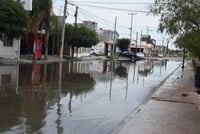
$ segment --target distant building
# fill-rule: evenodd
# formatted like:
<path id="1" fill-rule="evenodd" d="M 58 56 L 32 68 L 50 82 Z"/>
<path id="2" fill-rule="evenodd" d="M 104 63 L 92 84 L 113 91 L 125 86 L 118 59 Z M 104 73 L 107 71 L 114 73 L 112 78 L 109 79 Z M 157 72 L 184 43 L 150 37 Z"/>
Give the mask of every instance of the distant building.
<path id="1" fill-rule="evenodd" d="M 99 40 L 106 42 L 113 43 L 114 37 L 115 37 L 116 41 L 119 37 L 119 36 L 118 32 L 115 32 L 117 34 L 114 35 L 114 31 L 112 30 L 107 30 L 99 29 L 97 32 L 99 36 Z"/>
<path id="2" fill-rule="evenodd" d="M 145 43 L 147 42 L 141 41 L 136 43 L 136 40 L 134 43 L 133 41 L 130 47 L 130 51 L 134 53 L 144 53 L 144 55 L 148 57 L 151 56 L 152 56 L 153 52 L 155 48 L 155 45 L 150 43 Z"/>
<path id="3" fill-rule="evenodd" d="M 139 41 L 137 40 L 136 42 L 136 40 L 132 42 L 130 47 L 130 51 L 134 53 L 143 53 L 145 57 L 148 56 L 146 57 L 152 56 L 155 48 L 156 42 L 156 40 L 152 39 L 150 35 L 142 35 L 142 37 Z"/>
<path id="4" fill-rule="evenodd" d="M 83 21 L 82 25 L 85 27 L 94 31 L 97 31 L 97 25 L 99 25 L 95 22 L 91 21 Z"/>
<path id="5" fill-rule="evenodd" d="M 112 49 L 113 51 L 113 46 L 114 40 L 115 38 L 115 42 L 119 37 L 119 33 L 117 32 L 112 31 L 114 30 L 106 30 L 100 29 L 96 32 L 98 33 L 100 42 L 95 47 L 101 48 L 101 52 L 103 50 L 105 55 L 107 55 L 105 56 L 111 55 Z M 115 47 L 115 53 L 117 49 L 118 50 L 116 46 Z"/>
<path id="6" fill-rule="evenodd" d="M 97 28 L 98 24 L 96 22 L 92 21 L 84 21 L 81 23 L 77 23 L 77 27 L 79 27 L 83 26 L 91 30 L 96 31 L 97 31 Z M 74 23 L 74 25 L 75 25 L 75 24 Z"/>
<path id="7" fill-rule="evenodd" d="M 159 56 L 159 55 L 166 56 L 167 51 L 167 47 L 165 46 L 156 46 L 154 50 L 154 55 Z"/>

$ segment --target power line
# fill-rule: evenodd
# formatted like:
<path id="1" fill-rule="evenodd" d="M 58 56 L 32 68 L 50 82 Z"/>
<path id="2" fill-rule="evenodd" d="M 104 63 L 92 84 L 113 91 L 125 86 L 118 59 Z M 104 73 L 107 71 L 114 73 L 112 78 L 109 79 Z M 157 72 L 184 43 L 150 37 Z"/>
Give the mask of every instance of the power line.
<path id="1" fill-rule="evenodd" d="M 145 5 L 152 4 L 154 3 L 150 3 L 138 2 L 99 2 L 85 1 L 70 1 L 68 2 L 77 3 L 84 3 L 97 4 L 126 4 L 131 5 L 129 4 L 141 5 Z"/>
<path id="2" fill-rule="evenodd" d="M 92 19 L 93 21 L 93 19 L 90 15 L 86 14 L 82 11 L 80 9 L 79 13 L 82 14 L 82 15 L 85 19 L 90 20 Z M 80 17 L 79 16 L 79 18 L 80 18 Z M 84 19 L 83 18 L 83 20 L 84 20 Z"/>
<path id="3" fill-rule="evenodd" d="M 96 6 L 88 4 L 76 4 L 76 5 L 72 3 L 70 2 L 72 1 L 68 2 L 69 6 L 69 7 L 71 6 L 75 6 L 79 5 L 80 12 L 78 13 L 80 13 L 80 17 L 78 17 L 78 20 L 81 20 L 85 18 L 88 20 L 96 21 L 96 22 L 100 24 L 103 29 L 104 26 L 103 25 L 107 26 L 111 26 L 110 27 L 114 25 L 110 20 L 106 20 L 106 19 L 102 17 L 102 18 L 93 13 L 89 12 L 91 11 L 84 10 L 85 8 L 81 6 L 89 6 L 89 7 L 105 9 L 118 11 L 135 12 L 148 13 L 148 11 L 131 10 L 127 9 L 116 8 L 100 6 Z M 123 32 L 127 31 L 127 34 L 130 29 L 129 27 L 126 27 L 118 24 L 117 27 L 118 25 L 118 31 L 123 31 Z M 140 27 L 131 27 L 134 29 L 138 28 Z M 75 12 L 73 11 L 72 11 L 73 9 L 69 8 L 69 10 L 71 9 L 71 12 Z M 72 18 L 74 16 L 70 14 L 69 14 Z M 56 8 L 58 9 L 58 7 L 53 7 Z M 109 2 L 105 2 L 103 3 L 107 3 Z M 124 2 L 120 2 L 118 3 L 122 3 Z M 56 1 L 58 0 L 54 0 Z M 60 7 L 62 7 L 61 5 Z M 80 8 L 81 7 L 83 8 Z"/>
<path id="4" fill-rule="evenodd" d="M 80 13 L 83 14 L 84 17 L 87 18 L 89 17 L 93 20 L 97 20 L 97 19 L 101 21 L 102 22 L 107 25 L 111 25 L 112 23 L 108 23 L 109 21 L 99 17 L 81 8 L 78 8 L 81 10 Z M 88 20 L 90 20 L 89 18 Z M 114 25 L 112 25 L 112 26 L 113 26 Z"/>
<path id="5" fill-rule="evenodd" d="M 92 16 L 101 20 L 106 21 L 104 22 L 109 22 L 109 21 L 105 19 L 95 15 L 81 8 L 80 8 L 82 11 L 90 15 L 91 16 Z"/>
<path id="6" fill-rule="evenodd" d="M 103 25 L 107 26 L 110 25 L 108 26 L 113 27 L 114 23 L 113 25 L 113 22 L 106 20 L 94 15 L 93 14 L 89 12 L 84 10 L 85 9 L 78 8 L 82 10 L 79 11 L 79 13 L 83 15 L 83 18 L 84 16 L 87 20 L 91 20 L 91 18 L 93 22 L 94 21 L 99 22 L 97 23 Z M 127 35 L 129 29 L 127 28 L 129 27 L 120 26 L 122 25 L 117 25 L 118 27 L 117 31 L 121 33 L 121 31 L 125 32 L 125 30 L 127 30 L 126 35 Z M 82 21 L 86 19 L 81 19 Z M 125 35 L 124 33 L 123 35 Z"/>
<path id="7" fill-rule="evenodd" d="M 109 20 L 107 20 L 98 16 L 95 15 L 81 8 L 78 9 L 80 9 L 84 12 L 86 12 L 86 14 L 90 14 L 89 15 L 94 17 L 98 19 L 107 23 L 108 24 L 113 24 L 114 26 L 113 22 L 112 22 Z M 127 30 L 129 28 L 121 25 L 117 25 L 120 27 Z"/>
<path id="8" fill-rule="evenodd" d="M 128 9 L 116 8 L 109 7 L 97 6 L 85 4 L 78 4 L 80 5 L 89 7 L 98 8 L 112 10 L 121 11 L 132 12 L 136 12 L 145 13 L 149 13 L 149 11 L 135 10 Z"/>
<path id="9" fill-rule="evenodd" d="M 120 11 L 119 10 L 125 11 L 138 12 L 146 13 L 149 11 L 145 11 L 133 10 L 124 9 L 116 8 L 104 7 L 98 6 L 88 5 L 82 4 L 78 4 L 80 5 L 93 7 L 98 8 L 102 8 L 107 9 Z M 93 14 L 83 9 L 82 10 L 90 14 L 96 18 L 100 19 L 101 20 L 102 20 L 107 23 L 108 22 L 110 23 L 108 24 L 112 24 L 114 22 L 109 22 L 110 21 L 103 19 L 105 18 L 100 18 L 100 17 Z M 124 26 L 118 25 L 119 26 L 124 29 L 129 29 L 129 28 Z M 69 2 L 69 5 L 74 6 L 78 6 L 73 3 Z"/>
<path id="10" fill-rule="evenodd" d="M 83 10 L 85 9 L 79 7 L 79 11 L 80 9 L 79 13 L 82 14 L 82 15 L 85 19 L 95 21 L 93 20 L 98 20 L 97 22 L 101 21 L 100 22 L 101 25 L 103 22 L 103 25 L 110 25 L 112 27 L 114 25 L 113 22 L 109 21 L 111 20 L 107 20 L 104 18 L 102 18 L 86 10 Z M 125 26 L 119 25 L 118 23 L 118 29 L 128 30 L 129 28 Z M 78 6 L 72 3 L 69 3 L 69 10 L 71 9 L 71 12 L 74 12 L 70 7 L 71 6 L 75 7 Z M 57 8 L 59 7 L 55 7 L 54 9 L 61 9 L 62 5 L 61 7 Z M 80 17 L 77 19 L 81 20 Z M 73 17 L 72 15 L 69 16 Z M 84 20 L 83 17 L 82 20 Z"/>

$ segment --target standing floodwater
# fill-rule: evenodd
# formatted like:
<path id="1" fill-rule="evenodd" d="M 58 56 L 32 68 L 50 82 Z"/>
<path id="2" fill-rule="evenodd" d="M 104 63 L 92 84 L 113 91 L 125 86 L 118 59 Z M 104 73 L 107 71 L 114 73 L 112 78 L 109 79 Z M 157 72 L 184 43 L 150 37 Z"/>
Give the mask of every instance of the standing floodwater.
<path id="1" fill-rule="evenodd" d="M 98 61 L 67 62 L 65 63 L 39 64 L 2 65 L 0 67 L 0 85 L 0 103 L 1 107 L 0 112 L 0 133 L 10 134 L 23 133 L 62 134 L 106 134 L 122 120 L 139 106 L 151 95 L 155 88 L 159 86 L 161 82 L 165 79 L 179 66 L 180 62 L 170 61 L 154 61 L 147 60 L 145 61 L 140 61 L 136 63 L 122 62 Z"/>

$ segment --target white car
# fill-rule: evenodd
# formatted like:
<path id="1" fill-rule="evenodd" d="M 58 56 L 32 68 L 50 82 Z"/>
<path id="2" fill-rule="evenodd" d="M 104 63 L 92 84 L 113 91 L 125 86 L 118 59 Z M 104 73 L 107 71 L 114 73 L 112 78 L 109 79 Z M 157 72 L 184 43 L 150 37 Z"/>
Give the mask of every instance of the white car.
<path id="1" fill-rule="evenodd" d="M 144 59 L 145 57 L 144 53 L 140 52 L 139 52 L 135 54 L 138 56 L 136 57 L 140 57 L 138 58 Z"/>
<path id="2" fill-rule="evenodd" d="M 158 57 L 164 57 L 164 55 L 160 53 L 159 55 L 158 53 Z"/>
<path id="3" fill-rule="evenodd" d="M 91 47 L 90 54 L 91 55 L 96 55 L 94 56 L 103 55 L 103 52 L 99 50 L 92 48 Z"/>

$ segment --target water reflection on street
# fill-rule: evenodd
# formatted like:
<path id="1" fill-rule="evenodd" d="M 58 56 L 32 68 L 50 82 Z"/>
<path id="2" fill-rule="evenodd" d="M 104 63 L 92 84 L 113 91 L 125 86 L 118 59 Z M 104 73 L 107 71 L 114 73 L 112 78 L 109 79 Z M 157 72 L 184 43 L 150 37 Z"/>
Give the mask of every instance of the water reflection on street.
<path id="1" fill-rule="evenodd" d="M 97 61 L 88 61 L 72 62 L 45 64 L 0 65 L 0 103 L 1 107 L 0 114 L 0 133 L 10 134 L 21 133 L 39 133 L 50 134 L 48 133 L 60 134 L 64 133 L 71 134 L 103 134 L 107 133 L 129 114 L 134 111 L 137 107 L 143 103 L 147 96 L 151 94 L 154 88 L 158 86 L 165 78 L 177 68 L 180 63 L 173 61 L 155 61 L 151 60 L 139 61 L 137 63 L 123 62 Z"/>

